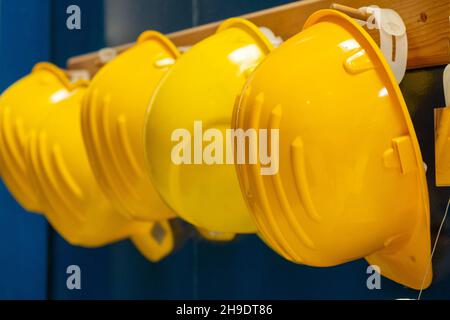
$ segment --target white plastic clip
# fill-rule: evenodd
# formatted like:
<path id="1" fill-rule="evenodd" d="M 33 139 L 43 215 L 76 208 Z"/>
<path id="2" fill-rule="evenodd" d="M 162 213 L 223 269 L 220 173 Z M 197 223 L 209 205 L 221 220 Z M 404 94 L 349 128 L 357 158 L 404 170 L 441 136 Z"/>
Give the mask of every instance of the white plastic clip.
<path id="1" fill-rule="evenodd" d="M 115 49 L 111 48 L 104 48 L 98 51 L 98 56 L 101 64 L 105 64 L 109 62 L 114 59 L 117 55 L 117 51 Z"/>
<path id="2" fill-rule="evenodd" d="M 74 83 L 80 80 L 90 80 L 90 75 L 89 71 L 81 69 L 79 70 L 71 70 L 69 74 L 70 74 L 70 80 L 73 84 Z"/>
<path id="3" fill-rule="evenodd" d="M 406 71 L 408 50 L 408 44 L 405 24 L 399 14 L 395 11 L 391 9 L 380 8 L 376 6 L 361 7 L 359 10 L 371 14 L 367 21 L 361 24 L 366 25 L 368 29 L 378 29 L 380 34 L 380 47 L 396 78 L 398 83 L 400 83 L 404 76 Z"/>
<path id="4" fill-rule="evenodd" d="M 193 47 L 191 46 L 179 46 L 178 49 L 179 52 L 183 54 L 184 53 L 185 53 L 191 49 Z"/>
<path id="5" fill-rule="evenodd" d="M 264 34 L 271 44 L 276 48 L 280 46 L 283 42 L 283 40 L 280 36 L 276 36 L 272 30 L 266 27 L 262 26 L 258 28 L 260 29 L 260 31 Z"/>
<path id="6" fill-rule="evenodd" d="M 450 107 L 450 64 L 444 69 L 443 78 L 443 86 L 444 90 L 445 102 L 447 107 Z"/>

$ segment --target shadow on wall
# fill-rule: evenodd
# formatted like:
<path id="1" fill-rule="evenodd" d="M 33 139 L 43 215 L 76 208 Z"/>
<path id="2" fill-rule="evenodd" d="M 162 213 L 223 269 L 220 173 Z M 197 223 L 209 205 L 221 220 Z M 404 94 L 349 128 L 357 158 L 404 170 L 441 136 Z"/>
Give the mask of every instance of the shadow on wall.
<path id="1" fill-rule="evenodd" d="M 220 20 L 230 17 L 268 8 L 296 1 L 294 0 L 178 0 L 156 0 L 146 1 L 134 0 L 130 1 L 116 0 L 105 0 L 104 18 L 105 24 L 105 37 L 107 46 L 114 46 L 134 41 L 142 31 L 149 29 L 155 29 L 163 33 L 167 33 L 190 27 Z"/>
<path id="2" fill-rule="evenodd" d="M 2 182 L 0 184 L 0 299 L 45 299 L 47 295 L 47 223 L 43 217 L 25 212 L 11 196 Z M 19 78 L 28 73 L 36 62 L 50 59 L 51 38 L 50 33 L 50 0 L 44 0 L 38 1 L 31 0 L 16 1 L 0 1 L 0 93 Z"/>

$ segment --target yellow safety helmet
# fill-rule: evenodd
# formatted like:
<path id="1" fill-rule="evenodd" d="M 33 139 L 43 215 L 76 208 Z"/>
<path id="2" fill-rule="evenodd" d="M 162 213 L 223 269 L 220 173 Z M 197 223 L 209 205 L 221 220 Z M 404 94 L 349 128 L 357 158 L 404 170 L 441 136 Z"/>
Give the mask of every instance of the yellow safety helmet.
<path id="1" fill-rule="evenodd" d="M 160 220 L 174 217 L 175 213 L 164 203 L 153 186 L 146 170 L 143 138 L 144 132 L 145 115 L 151 97 L 159 81 L 174 63 L 179 54 L 175 46 L 163 35 L 154 31 L 147 31 L 140 35 L 136 45 L 126 51 L 104 66 L 96 75 L 90 85 L 83 103 L 82 113 L 82 130 L 88 156 L 98 182 L 109 199 L 124 213 L 133 218 L 144 220 Z"/>
<path id="2" fill-rule="evenodd" d="M 82 138 L 80 119 L 81 103 L 87 89 L 87 82 L 79 82 L 72 84 L 62 71 L 53 66 L 53 70 L 58 72 L 61 84 L 68 90 L 59 92 L 57 96 L 53 96 L 52 107 L 47 114 L 34 129 L 30 130 L 25 151 L 25 157 L 29 169 L 30 187 L 40 195 L 42 208 L 47 218 L 54 228 L 71 244 L 89 247 L 95 247 L 110 243 L 130 236 L 137 246 L 146 257 L 153 261 L 159 260 L 173 249 L 173 240 L 170 227 L 167 221 L 154 223 L 148 222 L 138 222 L 121 215 L 111 204 L 103 194 L 95 179 L 88 161 Z M 22 94 L 28 95 L 27 91 Z"/>
<path id="3" fill-rule="evenodd" d="M 145 144 L 150 173 L 155 186 L 167 203 L 184 219 L 196 226 L 211 231 L 230 233 L 254 233 L 256 229 L 239 189 L 239 184 L 233 164 L 193 164 L 198 155 L 192 156 L 192 164 L 175 164 L 170 157 L 177 142 L 172 141 L 172 134 L 178 129 L 193 136 L 199 132 L 193 128 L 196 120 L 205 131 L 210 128 L 219 130 L 223 133 L 230 127 L 234 101 L 252 70 L 258 65 L 271 50 L 272 46 L 260 30 L 251 23 L 243 19 L 233 18 L 222 23 L 217 33 L 195 45 L 177 61 L 160 83 L 151 101 L 147 117 L 145 136 Z M 192 144 L 197 144 L 203 137 L 192 137 Z"/>
<path id="4" fill-rule="evenodd" d="M 4 182 L 17 201 L 28 211 L 41 212 L 39 196 L 32 187 L 29 182 L 28 168 L 25 159 L 25 147 L 29 131 L 35 128 L 38 124 L 57 103 L 60 98 L 65 95 L 76 85 L 68 82 L 63 71 L 48 63 L 39 63 L 33 69 L 31 73 L 15 83 L 4 92 L 0 99 L 0 121 L 1 125 L 0 136 L 0 168 Z"/>
<path id="5" fill-rule="evenodd" d="M 261 175 L 262 163 L 238 165 L 238 175 L 243 193 L 265 241 L 288 260 L 312 266 L 332 266 L 364 257 L 372 264 L 379 266 L 383 275 L 401 284 L 417 289 L 429 286 L 432 278 L 430 255 L 429 201 L 424 167 L 416 135 L 404 100 L 394 77 L 375 42 L 354 20 L 334 10 L 321 10 L 311 16 L 302 31 L 275 50 L 254 72 L 248 80 L 235 108 L 233 128 L 279 130 L 279 171 L 274 175 Z"/>

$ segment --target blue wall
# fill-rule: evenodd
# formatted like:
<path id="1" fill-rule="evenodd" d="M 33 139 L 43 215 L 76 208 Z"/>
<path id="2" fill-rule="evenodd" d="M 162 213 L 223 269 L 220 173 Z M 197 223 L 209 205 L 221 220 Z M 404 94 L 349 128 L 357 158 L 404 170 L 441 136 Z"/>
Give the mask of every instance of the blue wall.
<path id="1" fill-rule="evenodd" d="M 47 291 L 47 224 L 44 218 L 25 212 L 9 194 L 4 185 L 0 181 L 0 298 L 7 299 L 46 299 Z M 22 0 L 18 6 L 18 1 L 8 0 L 0 0 L 0 92 L 19 78 L 28 73 L 36 62 L 49 60 L 51 39 L 50 30 L 50 1 Z"/>
<path id="2" fill-rule="evenodd" d="M 138 253 L 128 240 L 99 249 L 85 249 L 71 246 L 51 230 L 48 245 L 49 274 L 47 290 L 49 297 L 56 299 L 73 299 L 86 298 L 107 299 L 111 298 L 140 299 L 252 298 L 299 299 L 370 299 L 415 298 L 417 293 L 383 278 L 381 290 L 369 291 L 366 286 L 366 262 L 362 260 L 332 268 L 313 268 L 295 265 L 284 260 L 265 246 L 256 236 L 241 236 L 231 244 L 213 244 L 191 236 L 192 231 L 187 225 L 181 224 L 181 237 L 183 244 L 172 256 L 157 264 L 150 264 Z M 167 32 L 289 2 L 289 0 L 116 0 L 94 1 L 88 0 L 51 1 L 51 28 L 51 34 L 36 47 L 36 56 L 27 57 L 28 67 L 17 61 L 21 47 L 10 49 L 10 64 L 7 72 L 8 80 L 0 79 L 5 85 L 30 69 L 33 61 L 46 58 L 50 55 L 52 60 L 63 67 L 68 57 L 112 45 L 133 41 L 141 31 L 151 28 Z M 23 254 L 9 266 L 26 265 L 40 257 L 39 272 L 32 273 L 40 297 L 44 297 L 45 265 L 45 229 L 40 218 L 25 214 L 13 202 L 6 191 L 0 190 L 1 203 L 9 210 L 0 216 L 4 250 L 0 250 L 0 260 L 12 259 L 2 252 L 16 251 L 18 246 Z M 442 67 L 408 73 L 402 87 L 414 121 L 429 169 L 429 186 L 434 185 L 433 130 L 433 107 L 443 105 L 442 82 Z M 424 298 L 450 298 L 450 280 L 448 274 L 450 270 L 448 227 L 439 243 L 434 264 L 436 276 L 432 288 L 424 293 Z M 432 207 L 432 228 L 436 230 L 441 218 L 450 192 L 448 188 L 430 188 Z M 67 5 L 78 4 L 82 11 L 82 30 L 69 32 L 65 26 Z M 66 267 L 72 264 L 78 264 L 82 270 L 82 291 L 69 291 L 66 287 Z M 37 16 L 36 3 L 43 4 L 41 0 L 20 1 L 20 7 L 30 15 L 29 21 L 48 21 Z M 0 298 L 3 288 L 14 287 L 24 290 L 20 295 L 8 295 L 18 297 L 28 297 L 33 293 L 31 289 L 22 289 L 24 282 L 16 283 L 17 277 L 5 283 L 0 277 Z M 34 235 L 40 233 L 41 245 L 27 234 L 16 235 L 26 224 L 31 226 Z M 17 26 L 10 31 L 13 43 L 26 42 L 17 40 L 18 31 Z M 11 10 L 19 11 L 18 1 L 2 1 L 10 3 Z M 6 245 L 6 239 L 11 245 L 11 238 L 17 241 L 13 249 Z M 3 235 L 6 230 L 10 230 L 9 238 Z M 33 55 L 30 47 L 25 54 Z M 8 24 L 2 19 L 2 27 Z M 31 32 L 40 33 L 37 28 Z M 2 38 L 6 32 L 2 29 Z"/>

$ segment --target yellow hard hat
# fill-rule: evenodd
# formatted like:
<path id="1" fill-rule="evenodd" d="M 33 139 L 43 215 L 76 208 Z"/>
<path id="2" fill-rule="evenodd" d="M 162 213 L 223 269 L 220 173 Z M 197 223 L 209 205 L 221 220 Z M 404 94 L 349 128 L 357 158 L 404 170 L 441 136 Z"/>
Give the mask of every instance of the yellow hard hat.
<path id="1" fill-rule="evenodd" d="M 28 211 L 41 212 L 39 196 L 32 187 L 29 182 L 28 168 L 25 159 L 25 148 L 29 131 L 35 128 L 38 124 L 57 103 L 59 99 L 81 83 L 73 84 L 67 81 L 64 72 L 53 65 L 48 63 L 39 63 L 33 69 L 31 73 L 15 83 L 4 92 L 0 99 L 0 121 L 1 125 L 0 136 L 0 168 L 5 184 L 18 202 Z"/>
<path id="2" fill-rule="evenodd" d="M 423 163 L 416 135 L 404 100 L 394 77 L 375 42 L 358 24 L 344 14 L 331 10 L 321 10 L 312 15 L 306 23 L 303 31 L 287 41 L 271 54 L 252 74 L 237 102 L 233 117 L 233 128 L 279 129 L 279 171 L 272 175 L 261 175 L 262 163 L 237 165 L 241 188 L 262 235 L 267 243 L 289 260 L 312 266 L 332 266 L 364 257 L 372 264 L 379 266 L 383 275 L 406 286 L 417 289 L 428 286 L 432 278 L 430 261 L 429 201 Z"/>
<path id="3" fill-rule="evenodd" d="M 198 43 L 181 56 L 160 83 L 152 99 L 147 117 L 145 136 L 145 144 L 150 173 L 155 186 L 167 203 L 184 219 L 196 226 L 210 231 L 230 233 L 251 233 L 257 231 L 240 192 L 234 165 L 183 164 L 178 166 L 171 160 L 172 148 L 177 144 L 170 140 L 175 129 L 181 129 L 195 136 L 194 122 L 201 121 L 201 125 L 204 130 L 211 128 L 224 132 L 230 127 L 234 101 L 249 74 L 264 58 L 271 51 L 272 46 L 258 28 L 246 20 L 234 18 L 223 22 L 216 34 Z M 196 141 L 194 136 L 192 143 Z"/>
<path id="4" fill-rule="evenodd" d="M 164 203 L 154 188 L 146 171 L 143 138 L 145 115 L 151 97 L 159 81 L 174 63 L 179 54 L 176 48 L 166 37 L 155 31 L 147 31 L 140 36 L 136 45 L 121 54 L 102 68 L 93 79 L 83 102 L 82 115 L 82 131 L 89 159 L 98 182 L 109 199 L 128 216 L 143 220 L 160 220 L 174 217 L 175 213 Z"/>
<path id="5" fill-rule="evenodd" d="M 53 227 L 71 244 L 89 247 L 95 247 L 110 243 L 124 238 L 130 237 L 145 256 L 154 261 L 160 259 L 173 249 L 173 241 L 170 227 L 167 222 L 151 223 L 132 220 L 119 213 L 103 194 L 95 179 L 88 161 L 82 138 L 80 121 L 81 103 L 87 89 L 87 82 L 79 82 L 72 85 L 61 70 L 61 85 L 67 85 L 67 90 L 59 92 L 57 96 L 53 96 L 53 106 L 42 120 L 30 131 L 25 150 L 25 159 L 29 168 L 30 188 L 40 194 L 42 210 Z M 155 228 L 165 230 L 155 232 Z M 22 94 L 28 95 L 27 91 Z"/>

